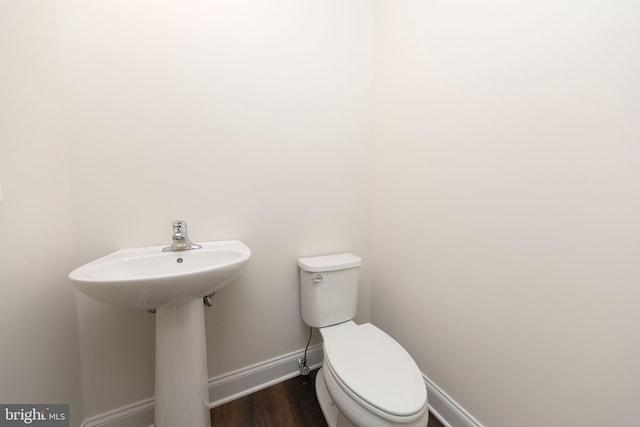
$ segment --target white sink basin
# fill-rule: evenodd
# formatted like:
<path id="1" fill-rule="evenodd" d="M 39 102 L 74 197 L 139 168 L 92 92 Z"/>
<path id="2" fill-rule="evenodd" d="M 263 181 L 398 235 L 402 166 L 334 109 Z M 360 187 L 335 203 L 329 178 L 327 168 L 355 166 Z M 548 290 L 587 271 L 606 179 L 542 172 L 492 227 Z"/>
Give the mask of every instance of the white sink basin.
<path id="1" fill-rule="evenodd" d="M 168 304 L 182 303 L 191 299 L 208 295 L 222 288 L 237 277 L 251 254 L 249 248 L 241 242 L 235 241 L 218 241 L 202 243 L 202 248 L 182 251 L 161 252 L 164 246 L 155 246 L 120 250 L 84 265 L 71 272 L 69 278 L 82 293 L 99 301 L 126 307 L 151 309 Z"/>

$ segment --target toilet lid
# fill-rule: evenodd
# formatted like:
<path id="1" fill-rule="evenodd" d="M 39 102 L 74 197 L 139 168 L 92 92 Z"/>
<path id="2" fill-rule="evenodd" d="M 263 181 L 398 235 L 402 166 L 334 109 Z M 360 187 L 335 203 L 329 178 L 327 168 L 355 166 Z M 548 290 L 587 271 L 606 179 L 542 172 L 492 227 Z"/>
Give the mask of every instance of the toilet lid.
<path id="1" fill-rule="evenodd" d="M 404 348 L 388 335 L 369 323 L 346 328 L 326 328 L 322 330 L 325 357 L 338 378 L 350 391 L 369 404 L 386 413 L 398 416 L 410 416 L 422 410 L 426 403 L 426 387 L 421 373 L 414 361 Z"/>

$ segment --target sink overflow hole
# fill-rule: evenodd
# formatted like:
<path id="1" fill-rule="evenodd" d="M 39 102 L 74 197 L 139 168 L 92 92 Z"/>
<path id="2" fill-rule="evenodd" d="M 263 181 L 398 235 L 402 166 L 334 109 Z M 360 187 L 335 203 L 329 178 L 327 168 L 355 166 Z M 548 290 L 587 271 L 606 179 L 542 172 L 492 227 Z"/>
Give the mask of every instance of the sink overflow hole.
<path id="1" fill-rule="evenodd" d="M 183 262 L 183 258 L 178 258 L 177 261 L 177 263 L 182 263 Z"/>

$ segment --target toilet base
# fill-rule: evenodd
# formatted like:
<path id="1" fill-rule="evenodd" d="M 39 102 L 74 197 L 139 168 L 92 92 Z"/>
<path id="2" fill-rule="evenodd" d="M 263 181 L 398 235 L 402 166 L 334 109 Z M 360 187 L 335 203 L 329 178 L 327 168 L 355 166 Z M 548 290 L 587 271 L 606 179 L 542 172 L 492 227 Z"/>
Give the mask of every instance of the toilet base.
<path id="1" fill-rule="evenodd" d="M 315 382 L 317 398 L 326 421 L 329 427 L 355 427 L 338 409 L 328 392 L 324 378 L 323 368 L 320 368 L 316 375 Z"/>

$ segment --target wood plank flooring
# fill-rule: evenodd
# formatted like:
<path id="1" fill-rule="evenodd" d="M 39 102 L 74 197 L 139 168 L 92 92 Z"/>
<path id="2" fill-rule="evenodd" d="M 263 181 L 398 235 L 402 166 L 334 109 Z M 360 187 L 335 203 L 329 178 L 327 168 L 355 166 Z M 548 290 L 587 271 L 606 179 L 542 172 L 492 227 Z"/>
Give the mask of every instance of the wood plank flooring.
<path id="1" fill-rule="evenodd" d="M 211 410 L 211 417 L 212 427 L 327 427 L 326 423 L 316 398 L 315 389 L 315 378 L 317 370 L 311 372 L 308 382 L 303 381 L 303 377 L 296 377 L 220 406 Z M 431 415 L 427 427 L 444 427 L 435 417 Z"/>

